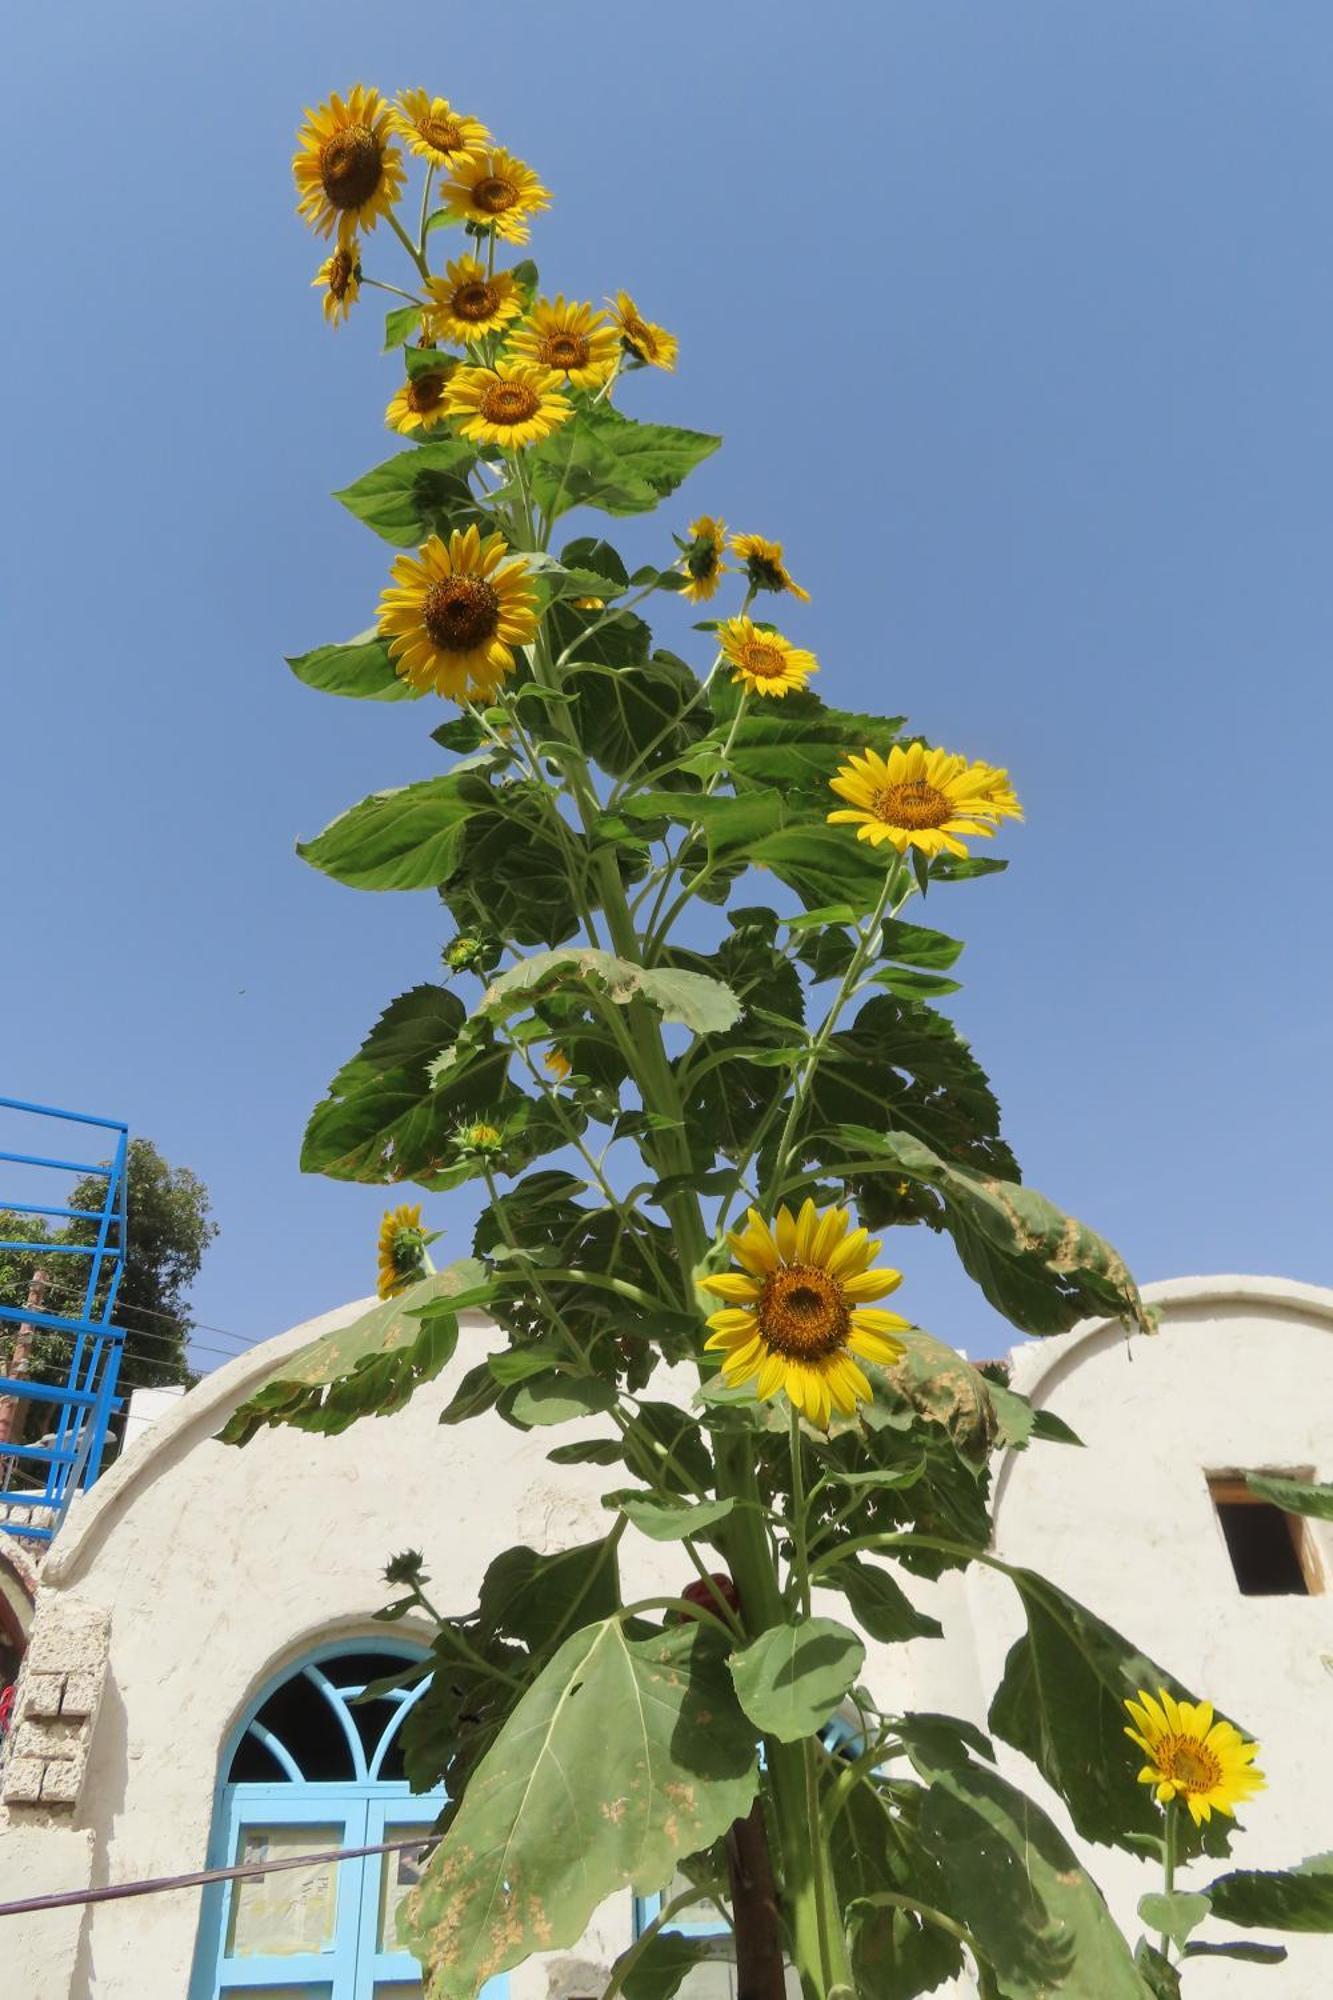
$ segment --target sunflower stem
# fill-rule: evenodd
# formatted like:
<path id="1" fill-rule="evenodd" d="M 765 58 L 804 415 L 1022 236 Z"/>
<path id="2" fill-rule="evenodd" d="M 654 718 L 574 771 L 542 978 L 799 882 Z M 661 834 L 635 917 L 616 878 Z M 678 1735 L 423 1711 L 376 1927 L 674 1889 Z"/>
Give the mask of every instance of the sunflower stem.
<path id="1" fill-rule="evenodd" d="M 1174 1894 L 1177 1839 L 1177 1800 L 1173 1797 L 1165 1806 L 1163 1851 L 1164 1871 L 1164 1894 L 1168 1899 Z M 1159 1939 L 1159 1949 L 1164 1957 L 1169 1957 L 1170 1939 L 1168 1933 L 1162 1932 Z"/>
<path id="2" fill-rule="evenodd" d="M 424 281 L 429 281 L 430 272 L 424 258 L 407 234 L 393 209 L 388 209 L 387 219 Z"/>

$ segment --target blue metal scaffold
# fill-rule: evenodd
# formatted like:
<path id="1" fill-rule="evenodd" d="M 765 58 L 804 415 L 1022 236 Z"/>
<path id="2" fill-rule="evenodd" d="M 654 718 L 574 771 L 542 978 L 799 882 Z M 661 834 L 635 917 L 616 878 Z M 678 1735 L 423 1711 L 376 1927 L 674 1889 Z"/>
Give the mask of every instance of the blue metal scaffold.
<path id="1" fill-rule="evenodd" d="M 8 1200 L 8 1186 L 0 1188 L 0 1239 L 0 1256 L 17 1255 L 35 1263 L 68 1257 L 86 1260 L 78 1267 L 82 1298 L 76 1313 L 44 1311 L 35 1297 L 27 1303 L 0 1303 L 0 1409 L 8 1416 L 0 1431 L 0 1530 L 44 1544 L 53 1538 L 75 1493 L 92 1485 L 101 1471 L 111 1416 L 120 1406 L 115 1393 L 125 1334 L 111 1323 L 124 1268 L 127 1242 L 127 1127 L 121 1122 L 0 1097 L 6 1137 L 14 1125 L 26 1136 L 31 1120 L 53 1120 L 88 1129 L 101 1141 L 89 1148 L 110 1153 L 99 1161 L 73 1160 L 0 1148 L 0 1172 L 21 1169 L 20 1188 L 48 1194 L 54 1191 L 46 1177 L 55 1173 L 103 1183 L 101 1206 L 76 1209 L 56 1202 Z M 33 1379 L 17 1367 L 12 1356 L 25 1328 L 63 1335 L 59 1381 Z M 27 1443 L 11 1413 L 39 1405 L 51 1413 L 40 1442 Z M 3 1228 L 5 1218 L 32 1217 L 51 1225 L 36 1241 L 18 1237 Z M 59 1241 L 59 1224 L 75 1221 L 96 1225 L 80 1232 L 88 1242 Z"/>

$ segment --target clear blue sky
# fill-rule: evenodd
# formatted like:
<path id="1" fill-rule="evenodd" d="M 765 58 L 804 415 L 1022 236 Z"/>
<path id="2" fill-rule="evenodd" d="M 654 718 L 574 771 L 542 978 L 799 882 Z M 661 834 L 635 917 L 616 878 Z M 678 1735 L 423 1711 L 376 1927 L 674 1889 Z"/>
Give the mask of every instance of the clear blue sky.
<path id="1" fill-rule="evenodd" d="M 1008 875 L 941 894 L 929 915 L 970 940 L 955 1014 L 994 1079 L 1026 1177 L 1117 1241 L 1142 1279 L 1219 1269 L 1330 1279 L 1330 940 L 1327 910 L 1333 302 L 1333 13 L 1324 0 L 1182 0 L 677 4 L 283 5 L 67 4 L 14 12 L 7 38 L 3 773 L 8 866 L 2 1091 L 121 1115 L 209 1182 L 222 1231 L 194 1297 L 200 1319 L 259 1337 L 369 1289 L 380 1194 L 298 1174 L 304 1115 L 389 997 L 433 972 L 442 925 L 431 897 L 358 896 L 306 870 L 291 847 L 357 798 L 437 769 L 421 710 L 336 702 L 297 685 L 281 658 L 368 625 L 389 551 L 326 496 L 389 453 L 381 418 L 398 364 L 378 355 L 379 307 L 330 334 L 309 285 L 320 251 L 294 214 L 288 162 L 302 106 L 357 80 L 447 93 L 539 169 L 557 197 L 533 244 L 549 285 L 594 298 L 622 283 L 682 339 L 680 374 L 631 385 L 626 407 L 727 433 L 727 447 L 658 519 L 662 538 L 696 508 L 781 538 L 814 600 L 786 628 L 820 655 L 827 698 L 909 715 L 933 739 L 1010 766 L 1028 811 Z M 894 1240 L 908 1311 L 973 1353 L 999 1351 L 1007 1331 L 921 1231 Z M 472 1197 L 433 1205 L 461 1253 Z"/>

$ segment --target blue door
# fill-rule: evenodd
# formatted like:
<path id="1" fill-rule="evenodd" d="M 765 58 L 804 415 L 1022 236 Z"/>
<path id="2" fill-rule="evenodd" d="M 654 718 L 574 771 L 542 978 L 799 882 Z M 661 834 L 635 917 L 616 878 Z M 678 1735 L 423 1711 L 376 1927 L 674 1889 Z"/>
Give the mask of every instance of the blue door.
<path id="1" fill-rule="evenodd" d="M 215 1821 L 212 1865 L 223 1866 L 315 1856 L 339 1849 L 386 1846 L 393 1851 L 340 1861 L 315 1861 L 210 1887 L 204 1900 L 193 2000 L 422 2000 L 421 1969 L 398 1940 L 398 1907 L 420 1873 L 426 1839 L 444 1794 L 413 1795 L 403 1775 L 399 1733 L 406 1713 L 426 1684 L 359 1701 L 369 1683 L 421 1655 L 401 1649 L 360 1647 L 319 1653 L 265 1694 L 242 1727 L 228 1762 Z M 508 1981 L 497 1977 L 484 1988 L 484 2000 L 507 2000 Z"/>

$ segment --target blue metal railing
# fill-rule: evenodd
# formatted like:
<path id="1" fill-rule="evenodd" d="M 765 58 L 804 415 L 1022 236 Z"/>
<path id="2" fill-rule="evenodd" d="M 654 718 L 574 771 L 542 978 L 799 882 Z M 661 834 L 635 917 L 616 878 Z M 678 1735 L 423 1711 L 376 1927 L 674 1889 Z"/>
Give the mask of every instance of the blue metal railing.
<path id="1" fill-rule="evenodd" d="M 66 1336 L 59 1381 L 34 1381 L 30 1375 L 0 1372 L 0 1530 L 41 1542 L 51 1541 L 75 1492 L 92 1485 L 101 1470 L 111 1416 L 120 1406 L 115 1393 L 125 1335 L 111 1324 L 124 1267 L 127 1242 L 127 1126 L 115 1121 L 0 1096 L 0 1115 L 16 1114 L 22 1137 L 33 1129 L 25 1121 L 56 1119 L 109 1135 L 110 1157 L 97 1162 L 68 1160 L 37 1152 L 0 1150 L 0 1172 L 25 1168 L 24 1183 L 39 1170 L 101 1181 L 105 1191 L 100 1207 L 77 1209 L 54 1202 L 8 1200 L 0 1187 L 0 1230 L 7 1215 L 97 1223 L 90 1243 L 47 1242 L 3 1235 L 0 1254 L 30 1258 L 34 1267 L 55 1258 L 86 1258 L 81 1301 L 73 1312 L 46 1312 L 34 1303 L 0 1303 L 0 1369 L 24 1327 Z M 50 1427 L 35 1444 L 22 1439 L 25 1415 L 36 1405 L 48 1411 Z"/>

